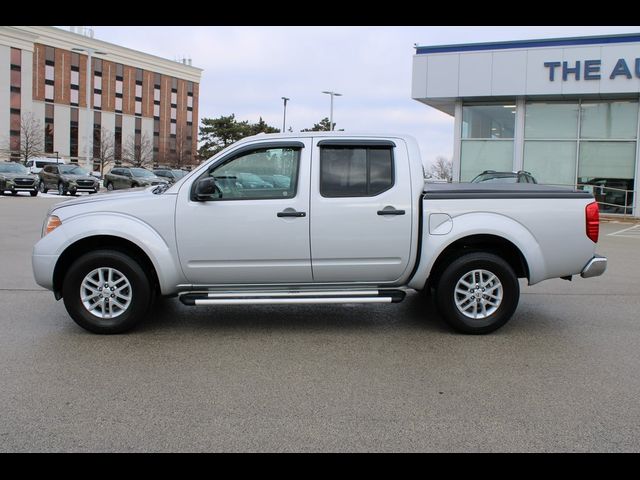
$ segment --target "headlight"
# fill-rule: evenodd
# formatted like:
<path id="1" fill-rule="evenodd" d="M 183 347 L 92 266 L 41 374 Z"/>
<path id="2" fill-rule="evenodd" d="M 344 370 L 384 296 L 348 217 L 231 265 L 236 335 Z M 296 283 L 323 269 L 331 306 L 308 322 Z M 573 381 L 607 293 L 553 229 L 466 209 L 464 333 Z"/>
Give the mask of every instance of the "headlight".
<path id="1" fill-rule="evenodd" d="M 44 227 L 42 236 L 44 236 L 49 233 L 50 233 L 62 224 L 60 218 L 55 215 L 49 215 L 46 222 Z"/>

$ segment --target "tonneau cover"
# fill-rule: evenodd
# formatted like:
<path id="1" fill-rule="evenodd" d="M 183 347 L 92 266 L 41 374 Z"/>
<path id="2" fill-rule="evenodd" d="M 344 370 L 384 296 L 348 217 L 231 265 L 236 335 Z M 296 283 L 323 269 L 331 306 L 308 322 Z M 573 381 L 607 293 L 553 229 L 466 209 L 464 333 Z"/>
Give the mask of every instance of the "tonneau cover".
<path id="1" fill-rule="evenodd" d="M 522 183 L 505 184 L 491 183 L 430 183 L 426 182 L 423 189 L 423 198 L 428 199 L 452 199 L 483 198 L 594 198 L 590 192 L 581 190 L 577 190 L 572 187 L 564 187 Z"/>

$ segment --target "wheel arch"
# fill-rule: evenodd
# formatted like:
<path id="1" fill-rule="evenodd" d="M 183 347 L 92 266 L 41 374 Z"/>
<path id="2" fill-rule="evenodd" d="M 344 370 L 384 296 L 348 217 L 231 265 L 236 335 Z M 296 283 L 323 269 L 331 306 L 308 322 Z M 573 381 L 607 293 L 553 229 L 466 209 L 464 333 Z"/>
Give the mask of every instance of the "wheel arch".
<path id="1" fill-rule="evenodd" d="M 522 251 L 511 241 L 501 236 L 490 234 L 474 234 L 456 240 L 447 246 L 438 256 L 434 263 L 427 281 L 426 288 L 429 288 L 432 284 L 436 284 L 444 269 L 454 260 L 467 253 L 480 252 L 493 253 L 506 261 L 513 270 L 518 278 L 530 278 L 530 272 L 528 263 Z"/>
<path id="2" fill-rule="evenodd" d="M 114 250 L 128 255 L 138 261 L 147 275 L 151 285 L 156 292 L 161 293 L 160 283 L 157 271 L 152 261 L 145 251 L 133 242 L 124 238 L 112 235 L 95 235 L 80 239 L 68 246 L 63 252 L 58 259 L 55 266 L 53 276 L 53 289 L 56 299 L 62 298 L 62 285 L 66 273 L 74 261 L 85 253 L 93 250 L 104 249 Z"/>

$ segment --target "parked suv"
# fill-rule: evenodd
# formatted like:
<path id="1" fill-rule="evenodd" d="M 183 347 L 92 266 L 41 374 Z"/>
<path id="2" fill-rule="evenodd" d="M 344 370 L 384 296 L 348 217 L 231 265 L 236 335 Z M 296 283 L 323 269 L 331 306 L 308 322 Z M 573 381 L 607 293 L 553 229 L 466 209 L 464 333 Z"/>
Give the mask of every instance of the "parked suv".
<path id="1" fill-rule="evenodd" d="M 104 175 L 104 186 L 109 190 L 143 187 L 153 185 L 168 184 L 169 180 L 158 177 L 152 172 L 144 168 L 136 167 L 115 167 L 108 173 Z"/>
<path id="2" fill-rule="evenodd" d="M 167 169 L 159 168 L 152 171 L 157 176 L 167 180 L 168 182 L 172 184 L 183 177 L 187 172 L 177 169 Z"/>
<path id="3" fill-rule="evenodd" d="M 530 183 L 537 184 L 536 180 L 530 173 L 525 171 L 509 172 L 501 172 L 490 170 L 486 170 L 474 178 L 470 183 L 482 183 L 486 182 L 497 183 Z"/>
<path id="4" fill-rule="evenodd" d="M 12 195 L 16 195 L 20 191 L 28 191 L 32 197 L 38 195 L 38 179 L 36 175 L 30 174 L 26 167 L 19 163 L 13 162 L 0 162 L 0 195 L 3 195 L 6 190 L 10 191 Z"/>
<path id="5" fill-rule="evenodd" d="M 86 170 L 80 166 L 71 164 L 67 165 L 59 164 L 45 165 L 39 174 L 39 186 L 40 192 L 45 193 L 50 189 L 56 189 L 60 195 L 70 194 L 75 195 L 79 192 L 84 191 L 90 194 L 99 192 L 99 181 Z"/>

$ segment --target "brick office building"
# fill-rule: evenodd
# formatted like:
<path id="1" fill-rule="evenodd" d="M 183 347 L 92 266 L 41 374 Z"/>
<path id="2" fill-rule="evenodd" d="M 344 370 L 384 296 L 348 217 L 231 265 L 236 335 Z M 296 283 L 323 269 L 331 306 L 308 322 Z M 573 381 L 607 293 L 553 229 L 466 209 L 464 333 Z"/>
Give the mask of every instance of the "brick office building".
<path id="1" fill-rule="evenodd" d="M 44 136 L 43 155 L 58 156 L 86 165 L 101 157 L 106 145 L 110 145 L 114 160 L 118 163 L 133 152 L 151 158 L 155 164 L 184 166 L 196 163 L 199 84 L 202 70 L 184 62 L 173 61 L 95 39 L 91 36 L 46 26 L 9 27 L 1 26 L 0 32 L 0 141 L 4 157 L 18 155 L 21 139 L 20 121 L 30 114 L 41 124 Z M 89 49 L 92 53 L 90 104 L 87 109 L 87 62 Z M 87 158 L 87 140 L 92 150 Z"/>

